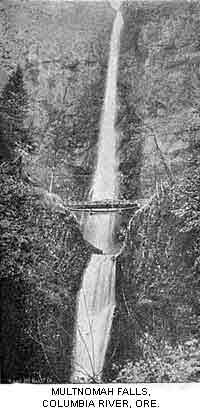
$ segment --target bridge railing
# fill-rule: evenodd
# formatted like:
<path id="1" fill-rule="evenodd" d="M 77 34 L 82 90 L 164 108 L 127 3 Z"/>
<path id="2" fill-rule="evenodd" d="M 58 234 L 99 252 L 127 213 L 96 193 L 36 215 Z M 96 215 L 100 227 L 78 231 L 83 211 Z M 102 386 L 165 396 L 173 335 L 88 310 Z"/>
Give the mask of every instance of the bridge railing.
<path id="1" fill-rule="evenodd" d="M 114 201 L 106 200 L 104 201 L 94 201 L 86 202 L 74 203 L 70 203 L 66 204 L 66 208 L 67 207 L 72 211 L 77 211 L 106 212 L 120 211 L 131 210 L 137 210 L 139 207 L 137 201 L 132 202 L 126 201 Z"/>

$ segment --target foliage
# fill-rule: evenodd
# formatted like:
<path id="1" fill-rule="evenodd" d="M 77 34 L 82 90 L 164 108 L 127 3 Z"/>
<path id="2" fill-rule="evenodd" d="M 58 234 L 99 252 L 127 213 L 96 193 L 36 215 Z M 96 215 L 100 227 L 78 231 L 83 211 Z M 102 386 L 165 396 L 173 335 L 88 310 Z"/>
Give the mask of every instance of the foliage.
<path id="1" fill-rule="evenodd" d="M 138 211 L 130 222 L 127 236 L 125 249 L 119 259 L 120 272 L 117 274 L 121 277 L 118 292 L 118 321 L 113 331 L 113 340 L 118 342 L 125 351 L 119 363 L 119 352 L 114 360 L 114 367 L 117 373 L 122 366 L 122 370 L 119 375 L 123 382 L 130 379 L 134 381 L 149 381 L 154 382 L 191 380 L 197 378 L 199 364 L 197 360 L 197 354 L 199 347 L 199 315 L 200 311 L 199 276 L 200 246 L 199 248 L 200 226 L 199 167 L 191 166 L 173 187 L 166 183 L 162 184 L 147 205 Z M 193 353 L 196 361 L 192 371 Z M 189 368 L 187 372 L 182 370 L 183 365 Z M 190 352 L 190 345 L 188 341 L 191 341 L 191 346 L 195 353 Z M 127 358 L 129 359 L 128 365 L 123 365 Z M 123 326 L 126 322 L 125 331 Z M 121 330 L 119 335 L 117 330 Z"/>
<path id="2" fill-rule="evenodd" d="M 121 370 L 115 381 L 119 383 L 149 383 L 153 382 L 162 383 L 174 382 L 172 383 L 189 382 L 200 382 L 200 376 L 199 345 L 199 340 L 194 338 L 185 342 L 185 343 L 177 345 L 176 349 L 163 340 L 163 344 L 159 344 L 150 336 L 146 334 L 144 339 L 139 342 L 141 342 L 144 355 L 143 359 L 133 362 L 127 362 Z"/>

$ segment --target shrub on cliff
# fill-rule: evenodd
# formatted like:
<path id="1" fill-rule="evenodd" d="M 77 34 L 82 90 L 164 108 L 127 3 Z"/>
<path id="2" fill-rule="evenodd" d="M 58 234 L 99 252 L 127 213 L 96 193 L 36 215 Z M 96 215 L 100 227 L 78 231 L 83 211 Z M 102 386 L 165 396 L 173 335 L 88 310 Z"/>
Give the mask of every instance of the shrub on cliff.
<path id="1" fill-rule="evenodd" d="M 199 340 L 195 338 L 186 341 L 182 344 L 173 347 L 164 340 L 162 344 L 158 344 L 151 336 L 145 335 L 145 337 L 141 343 L 143 347 L 144 358 L 134 362 L 130 361 L 127 361 L 115 381 L 119 383 L 150 383 L 152 382 L 163 383 L 174 382 L 172 383 L 191 382 L 200 382 Z"/>

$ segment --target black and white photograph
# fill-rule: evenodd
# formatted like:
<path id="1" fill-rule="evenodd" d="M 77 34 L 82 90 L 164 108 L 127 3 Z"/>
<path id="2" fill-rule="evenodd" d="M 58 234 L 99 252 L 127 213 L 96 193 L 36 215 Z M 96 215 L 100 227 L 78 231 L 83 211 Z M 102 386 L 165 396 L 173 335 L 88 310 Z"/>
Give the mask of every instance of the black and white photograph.
<path id="1" fill-rule="evenodd" d="M 1 384 L 97 384 L 200 383 L 200 1 L 194 0 L 4 0 L 0 2 L 0 247 L 1 335 L 0 348 Z"/>

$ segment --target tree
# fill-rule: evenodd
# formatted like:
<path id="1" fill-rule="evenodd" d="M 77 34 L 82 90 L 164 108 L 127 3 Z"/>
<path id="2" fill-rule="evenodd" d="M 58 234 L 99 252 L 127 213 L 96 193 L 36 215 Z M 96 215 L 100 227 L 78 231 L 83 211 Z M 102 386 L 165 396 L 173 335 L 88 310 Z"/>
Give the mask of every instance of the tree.
<path id="1" fill-rule="evenodd" d="M 31 150 L 31 140 L 29 130 L 25 123 L 28 113 L 28 96 L 24 85 L 23 76 L 23 72 L 20 66 L 18 65 L 16 70 L 10 77 L 3 90 L 0 103 L 0 118 L 1 122 L 0 131 L 0 161 L 11 160 L 22 157 L 22 152 Z"/>

